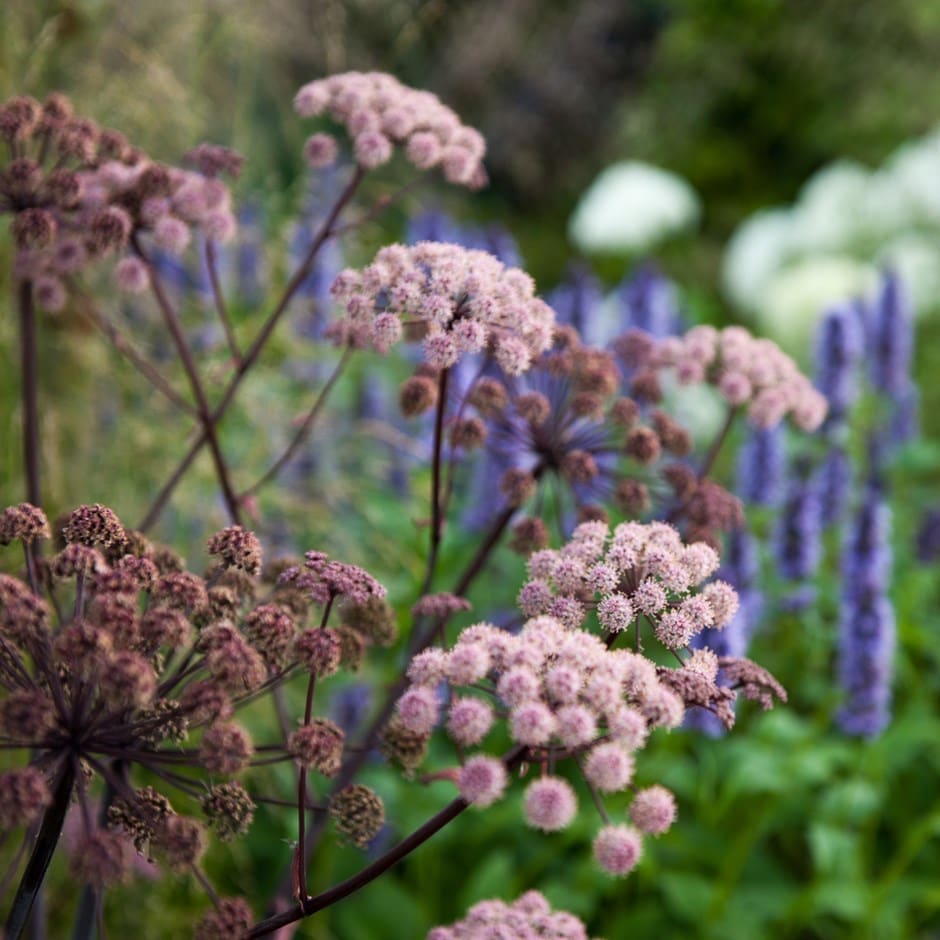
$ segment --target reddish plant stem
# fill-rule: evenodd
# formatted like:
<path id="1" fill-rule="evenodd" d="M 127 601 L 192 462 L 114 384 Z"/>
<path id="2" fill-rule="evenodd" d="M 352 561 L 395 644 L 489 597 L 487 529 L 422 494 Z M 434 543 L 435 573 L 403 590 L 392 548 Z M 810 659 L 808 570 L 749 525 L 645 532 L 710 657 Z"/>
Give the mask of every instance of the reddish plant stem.
<path id="1" fill-rule="evenodd" d="M 728 436 L 739 411 L 738 406 L 730 406 L 723 424 L 713 440 L 697 473 L 696 478 L 700 484 L 710 472 Z M 677 505 L 669 512 L 664 521 L 673 523 L 680 519 L 691 501 L 686 499 Z"/>
<path id="2" fill-rule="evenodd" d="M 399 861 L 411 853 L 464 811 L 470 805 L 460 797 L 450 803 L 398 844 L 353 876 L 316 896 L 305 899 L 288 910 L 265 919 L 252 927 L 245 936 L 251 940 L 268 934 L 279 928 L 295 922 L 326 908 L 361 889 L 383 874 Z M 503 761 L 508 769 L 512 769 L 523 761 L 526 749 L 518 745 L 504 756 Z"/>
<path id="3" fill-rule="evenodd" d="M 446 405 L 449 369 L 442 369 L 438 382 L 438 397 L 435 421 L 432 463 L 430 545 L 425 575 L 420 592 L 421 597 L 428 593 L 434 580 L 443 530 L 442 495 L 441 489 L 442 471 L 443 430 Z"/>
<path id="4" fill-rule="evenodd" d="M 344 763 L 336 780 L 331 787 L 331 795 L 336 793 L 352 781 L 369 754 L 380 731 L 391 715 L 397 700 L 406 687 L 407 682 L 402 674 L 387 690 L 382 707 L 372 720 L 358 745 L 347 750 L 351 755 Z M 453 593 L 461 596 L 481 572 L 490 553 L 497 544 L 515 511 L 515 507 L 506 507 L 494 521 L 486 536 L 455 585 Z M 413 634 L 417 639 L 409 650 L 409 658 L 432 643 L 446 622 L 446 618 L 434 618 Z M 306 863 L 316 848 L 326 829 L 329 818 L 325 815 L 315 820 L 307 838 Z M 282 896 L 289 890 L 283 881 L 277 892 Z M 539 466 L 533 471 L 537 479 L 542 475 L 543 468 Z"/>
<path id="5" fill-rule="evenodd" d="M 132 248 L 147 267 L 150 284 L 176 348 L 193 393 L 203 431 L 207 438 L 229 515 L 233 523 L 241 524 L 241 514 L 238 500 L 231 482 L 229 469 L 219 443 L 216 426 L 210 411 L 208 400 L 195 361 L 178 316 L 166 293 L 156 270 L 148 257 L 142 249 L 136 236 L 132 236 Z"/>
<path id="6" fill-rule="evenodd" d="M 364 171 L 358 167 L 316 235 L 305 258 L 288 283 L 280 299 L 253 342 L 245 353 L 214 411 L 210 414 L 210 424 L 213 428 L 222 418 L 230 405 L 239 386 L 265 347 L 294 295 L 308 275 L 319 250 L 327 240 L 335 234 L 337 220 L 355 193 L 364 176 Z M 189 450 L 161 490 L 138 528 L 145 533 L 155 523 L 176 486 L 208 439 L 208 429 L 204 427 L 191 445 Z"/>
<path id="7" fill-rule="evenodd" d="M 294 437 L 281 455 L 261 477 L 239 494 L 242 500 L 255 493 L 277 476 L 293 457 L 297 450 L 307 438 L 319 415 L 329 395 L 348 363 L 353 350 L 351 346 L 347 346 L 336 366 L 318 395 L 316 400 L 299 427 Z"/>
<path id="8" fill-rule="evenodd" d="M 737 406 L 731 406 L 728 410 L 724 423 L 713 441 L 704 459 L 701 467 L 698 472 L 698 480 L 701 481 L 709 474 L 720 451 L 732 427 L 739 410 Z"/>
<path id="9" fill-rule="evenodd" d="M 214 240 L 206 238 L 205 243 L 205 258 L 215 307 L 226 336 L 226 339 L 236 367 L 241 363 L 241 355 L 231 320 L 228 313 L 218 274 L 217 255 Z"/>
<path id="10" fill-rule="evenodd" d="M 198 417 L 198 413 L 191 403 L 178 393 L 154 365 L 135 349 L 119 330 L 117 326 L 97 310 L 92 308 L 86 313 L 99 330 L 105 335 L 117 352 L 124 356 L 148 381 L 176 407 L 194 417 Z"/>
<path id="11" fill-rule="evenodd" d="M 58 843 L 75 782 L 74 774 L 70 762 L 66 760 L 60 768 L 52 802 L 45 811 L 34 846 L 11 906 L 5 928 L 7 940 L 18 940 L 24 929 L 34 902 L 42 887 L 47 869 Z"/>
<path id="12" fill-rule="evenodd" d="M 38 362 L 36 323 L 31 280 L 21 280 L 18 284 L 18 303 L 20 323 L 20 341 L 22 416 L 22 439 L 27 501 L 36 506 L 41 507 L 39 451 Z"/>
<path id="13" fill-rule="evenodd" d="M 307 767 L 301 762 L 298 775 L 297 802 L 298 826 L 298 840 L 294 860 L 297 898 L 304 904 L 308 896 L 306 877 L 307 860 L 306 849 L 306 809 L 308 800 L 307 785 Z M 303 725 L 309 725 L 311 720 L 316 683 L 316 675 L 312 673 L 309 678 L 306 696 Z M 319 627 L 322 630 L 326 628 L 335 597 L 331 594 L 323 613 Z"/>

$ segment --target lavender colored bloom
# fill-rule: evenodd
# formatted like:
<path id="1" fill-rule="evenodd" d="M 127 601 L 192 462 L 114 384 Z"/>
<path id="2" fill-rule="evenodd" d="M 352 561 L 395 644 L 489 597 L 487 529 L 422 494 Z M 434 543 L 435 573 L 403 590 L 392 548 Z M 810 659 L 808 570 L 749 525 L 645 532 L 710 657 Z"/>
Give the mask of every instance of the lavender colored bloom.
<path id="1" fill-rule="evenodd" d="M 816 337 L 816 387 L 827 399 L 830 404 L 825 426 L 831 426 L 844 420 L 859 394 L 857 369 L 863 350 L 864 341 L 863 328 L 857 308 L 851 304 L 843 304 L 829 310 L 821 320 Z"/>
<path id="2" fill-rule="evenodd" d="M 308 274 L 304 280 L 298 292 L 299 301 L 302 306 L 302 312 L 294 327 L 297 334 L 305 338 L 318 340 L 322 338 L 333 304 L 329 289 L 337 275 L 345 265 L 342 249 L 338 241 L 330 240 L 320 249 Z M 295 235 L 294 251 L 291 252 L 293 265 L 299 264 L 309 247 L 309 241 L 303 242 Z"/>
<path id="3" fill-rule="evenodd" d="M 820 561 L 821 549 L 820 535 L 822 522 L 820 501 L 816 481 L 804 461 L 798 461 L 792 469 L 783 506 L 777 526 L 775 545 L 779 571 L 784 578 L 793 581 L 802 581 L 814 574 Z"/>
<path id="4" fill-rule="evenodd" d="M 179 299 L 189 287 L 190 281 L 186 266 L 179 257 L 158 247 L 154 247 L 151 252 L 151 261 L 159 279 L 177 303 Z"/>
<path id="5" fill-rule="evenodd" d="M 524 262 L 517 243 L 510 231 L 504 226 L 497 224 L 487 226 L 483 231 L 480 247 L 497 257 L 506 267 L 524 267 Z"/>
<path id="6" fill-rule="evenodd" d="M 887 595 L 892 561 L 890 542 L 891 517 L 890 510 L 878 488 L 869 486 L 848 537 L 843 566 L 843 591 L 840 618 L 840 642 L 839 681 L 845 695 L 845 702 L 837 717 L 838 726 L 848 734 L 872 737 L 881 732 L 890 720 L 891 684 L 895 643 L 895 619 L 893 607 Z"/>
<path id="7" fill-rule="evenodd" d="M 331 696 L 329 713 L 330 717 L 348 736 L 356 732 L 369 709 L 371 705 L 372 698 L 371 687 L 366 683 L 358 682 L 349 684 L 338 690 Z"/>
<path id="8" fill-rule="evenodd" d="M 621 310 L 620 333 L 632 327 L 645 330 L 657 338 L 676 334 L 682 329 L 682 317 L 677 304 L 674 286 L 652 266 L 644 266 L 622 282 L 619 291 Z"/>
<path id="9" fill-rule="evenodd" d="M 786 456 L 786 432 L 782 422 L 765 430 L 749 423 L 747 435 L 738 454 L 736 493 L 746 503 L 764 506 L 774 506 L 780 503 L 782 496 Z"/>
<path id="10" fill-rule="evenodd" d="M 818 471 L 818 483 L 822 526 L 829 526 L 840 523 L 845 514 L 852 485 L 853 469 L 851 460 L 844 446 L 833 443 L 828 449 Z"/>
<path id="11" fill-rule="evenodd" d="M 548 296 L 548 302 L 555 310 L 560 321 L 574 326 L 585 342 L 596 344 L 604 342 L 602 325 L 599 321 L 603 299 L 603 293 L 599 282 L 585 265 L 573 265 L 566 273 L 565 280 Z"/>
<path id="12" fill-rule="evenodd" d="M 751 637 L 758 622 L 764 605 L 764 594 L 759 590 L 760 564 L 758 545 L 754 536 L 744 528 L 729 531 L 722 565 L 715 578 L 728 582 L 738 593 L 739 607 L 731 621 L 721 630 L 706 628 L 692 638 L 690 649 L 708 648 L 718 656 L 742 657 L 746 655 Z M 726 730 L 716 715 L 696 706 L 687 712 L 685 727 L 701 731 L 712 737 L 722 736 Z M 719 671 L 719 685 L 723 675 Z"/>
<path id="13" fill-rule="evenodd" d="M 261 211 L 257 204 L 248 203 L 240 210 L 239 217 L 237 256 L 237 281 L 239 300 L 250 306 L 258 305 L 264 294 L 264 262 L 262 247 L 264 237 L 261 227 Z"/>
<path id="14" fill-rule="evenodd" d="M 880 292 L 869 314 L 867 340 L 871 382 L 876 389 L 890 397 L 900 397 L 907 393 L 910 382 L 910 369 L 913 346 L 913 315 L 909 295 L 899 278 L 892 272 L 887 272 L 883 279 Z"/>
<path id="15" fill-rule="evenodd" d="M 915 554 L 919 562 L 923 564 L 930 564 L 940 559 L 940 508 L 933 508 L 926 513 L 916 535 L 915 548 Z"/>
<path id="16" fill-rule="evenodd" d="M 412 217 L 407 223 L 405 235 L 405 242 L 410 245 L 414 245 L 424 241 L 446 242 L 460 244 L 465 244 L 463 235 L 455 221 L 447 213 L 437 209 L 428 209 Z"/>
<path id="17" fill-rule="evenodd" d="M 909 379 L 903 389 L 892 395 L 890 412 L 886 429 L 886 437 L 889 448 L 894 449 L 917 437 L 919 430 L 919 405 L 920 397 L 919 390 L 915 382 Z"/>

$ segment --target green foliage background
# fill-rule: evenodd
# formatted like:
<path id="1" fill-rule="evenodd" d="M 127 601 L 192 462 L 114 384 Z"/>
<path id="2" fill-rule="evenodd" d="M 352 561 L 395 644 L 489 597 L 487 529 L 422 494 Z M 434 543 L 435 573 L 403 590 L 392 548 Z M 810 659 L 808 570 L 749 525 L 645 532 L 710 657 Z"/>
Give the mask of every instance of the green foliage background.
<path id="1" fill-rule="evenodd" d="M 64 89 L 82 111 L 123 129 L 157 158 L 172 160 L 203 137 L 234 145 L 249 157 L 240 190 L 263 195 L 272 259 L 284 259 L 285 223 L 304 189 L 298 153 L 303 134 L 289 113 L 290 96 L 301 82 L 328 71 L 377 66 L 441 94 L 490 137 L 494 186 L 478 198 L 435 192 L 434 199 L 465 218 L 500 218 L 519 238 L 530 269 L 546 288 L 558 280 L 569 253 L 563 227 L 577 194 L 609 159 L 630 154 L 686 175 L 707 205 L 703 231 L 663 252 L 664 266 L 686 285 L 697 317 L 722 322 L 716 266 L 723 240 L 744 214 L 760 206 L 790 200 L 811 171 L 839 155 L 873 162 L 940 119 L 940 7 L 931 0 L 639 0 L 635 3 L 507 0 L 481 2 L 230 0 L 205 3 L 15 0 L 0 11 L 0 96 Z M 592 870 L 588 846 L 596 824 L 586 811 L 572 830 L 549 838 L 523 828 L 518 791 L 488 812 L 464 817 L 371 887 L 302 925 L 297 936 L 362 940 L 422 936 L 432 924 L 454 920 L 472 901 L 540 886 L 552 902 L 586 917 L 593 932 L 608 938 L 659 935 L 731 940 L 761 937 L 878 940 L 936 937 L 940 928 L 940 715 L 940 577 L 911 558 L 912 536 L 926 505 L 936 500 L 937 443 L 928 439 L 908 449 L 895 478 L 895 599 L 899 636 L 894 723 L 876 742 L 849 741 L 833 728 L 838 535 L 832 536 L 816 609 L 798 618 L 779 610 L 768 616 L 751 654 L 779 676 L 791 693 L 791 704 L 768 716 L 746 708 L 733 735 L 715 740 L 683 732 L 659 736 L 640 761 L 639 783 L 663 782 L 679 796 L 680 821 L 627 881 L 609 881 Z M 182 446 L 179 422 L 73 309 L 43 328 L 44 466 L 53 514 L 79 502 L 106 501 L 133 525 Z M 270 491 L 261 503 L 266 520 L 306 545 L 370 567 L 406 611 L 420 570 L 426 479 L 415 479 L 406 498 L 389 498 L 383 485 L 388 459 L 363 428 L 341 417 L 320 429 L 315 447 L 319 476 Z M 245 480 L 262 467 L 273 445 L 257 429 L 284 425 L 306 406 L 307 388 L 283 369 L 299 346 L 285 331 L 244 390 L 223 439 Z M 206 903 L 191 881 L 172 877 L 115 891 L 107 904 L 113 936 L 178 937 Z M 292 820 L 261 811 L 248 839 L 215 849 L 209 867 L 229 893 L 247 893 L 260 907 L 287 858 Z M 6 302 L 0 321 L 0 494 L 4 505 L 21 499 L 15 321 Z M 162 524 L 160 535 L 197 561 L 205 535 L 224 522 L 208 461 L 202 458 Z M 373 764 L 366 774 L 386 800 L 395 835 L 407 833 L 452 796 L 446 785 L 398 780 Z M 481 608 L 513 601 L 520 563 L 506 552 L 476 589 Z M 355 872 L 363 858 L 354 848 L 327 847 L 310 874 L 314 890 Z M 61 858 L 55 862 L 50 899 L 54 936 L 67 936 L 73 902 Z M 936 326 L 921 331 L 917 371 L 925 380 L 940 371 Z M 398 235 L 401 217 L 367 229 L 361 251 Z M 362 679 L 386 682 L 399 662 L 372 655 Z M 936 437 L 939 394 L 933 382 L 923 384 L 928 430 Z M 238 329 L 252 336 L 258 312 L 235 300 Z M 610 281 L 622 276 L 623 260 L 605 259 L 598 268 Z M 448 546 L 454 564 L 470 547 L 455 537 Z M 763 576 L 770 595 L 780 586 L 769 562 Z M 338 400 L 348 414 L 354 391 Z"/>

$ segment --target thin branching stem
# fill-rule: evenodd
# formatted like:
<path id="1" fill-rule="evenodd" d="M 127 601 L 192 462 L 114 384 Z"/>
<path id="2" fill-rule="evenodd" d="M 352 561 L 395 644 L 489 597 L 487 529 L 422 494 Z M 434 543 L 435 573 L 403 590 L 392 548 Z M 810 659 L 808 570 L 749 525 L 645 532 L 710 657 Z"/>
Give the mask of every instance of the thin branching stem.
<path id="1" fill-rule="evenodd" d="M 213 428 L 225 414 L 244 378 L 261 354 L 292 299 L 309 274 L 317 255 L 325 242 L 336 234 L 336 223 L 342 212 L 354 195 L 366 172 L 358 166 L 315 236 L 305 258 L 289 281 L 280 299 L 243 357 L 217 405 L 211 414 L 209 423 Z M 139 529 L 144 532 L 153 526 L 180 481 L 193 461 L 209 438 L 208 428 L 204 426 L 191 445 L 189 450 L 161 490 L 140 524 Z"/>
<path id="2" fill-rule="evenodd" d="M 49 864 L 57 846 L 75 783 L 73 767 L 69 761 L 64 761 L 61 765 L 51 804 L 46 809 L 31 853 L 9 912 L 5 928 L 7 940 L 19 940 L 26 925 L 34 902 L 42 886 Z"/>
<path id="3" fill-rule="evenodd" d="M 22 442 L 26 484 L 26 499 L 37 507 L 42 506 L 40 482 L 40 445 L 38 391 L 38 380 L 39 368 L 35 310 L 33 296 L 33 286 L 31 280 L 20 280 L 17 295 L 20 323 L 21 395 L 22 409 Z"/>
<path id="4" fill-rule="evenodd" d="M 420 592 L 422 596 L 429 592 L 434 580 L 443 530 L 442 477 L 442 463 L 444 420 L 446 410 L 449 369 L 442 369 L 438 382 L 438 398 L 435 419 L 432 461 L 432 469 L 430 504 L 431 511 L 430 532 L 430 544 L 425 575 Z"/>
<path id="5" fill-rule="evenodd" d="M 225 333 L 227 343 L 236 367 L 240 364 L 242 358 L 225 300 L 218 273 L 218 262 L 215 241 L 207 238 L 205 242 L 205 259 L 215 308 Z"/>
<path id="6" fill-rule="evenodd" d="M 85 313 L 110 342 L 116 351 L 127 359 L 150 383 L 158 391 L 172 404 L 178 409 L 194 417 L 198 417 L 198 410 L 175 389 L 157 367 L 132 345 L 130 341 L 122 334 L 117 325 L 89 303 Z"/>
<path id="7" fill-rule="evenodd" d="M 429 839 L 469 807 L 469 803 L 458 797 L 446 806 L 403 840 L 356 874 L 314 897 L 305 898 L 288 910 L 265 919 L 252 927 L 245 936 L 250 939 L 265 936 L 277 929 L 300 920 L 332 905 L 358 891 L 383 874 Z M 526 751 L 524 747 L 516 746 L 502 758 L 506 767 L 511 770 L 523 761 Z"/>
<path id="8" fill-rule="evenodd" d="M 308 437 L 326 402 L 327 398 L 348 364 L 353 350 L 351 346 L 347 346 L 328 379 L 319 393 L 313 405 L 304 418 L 286 449 L 260 478 L 241 492 L 239 498 L 243 500 L 247 497 L 254 494 L 277 476 L 290 461 Z"/>
<path id="9" fill-rule="evenodd" d="M 147 267 L 151 287 L 170 333 L 191 387 L 196 403 L 202 428 L 208 442 L 231 522 L 241 524 L 241 512 L 231 479 L 230 471 L 219 442 L 216 426 L 191 348 L 187 340 L 179 318 L 164 289 L 158 273 L 136 238 L 132 235 L 132 248 Z"/>

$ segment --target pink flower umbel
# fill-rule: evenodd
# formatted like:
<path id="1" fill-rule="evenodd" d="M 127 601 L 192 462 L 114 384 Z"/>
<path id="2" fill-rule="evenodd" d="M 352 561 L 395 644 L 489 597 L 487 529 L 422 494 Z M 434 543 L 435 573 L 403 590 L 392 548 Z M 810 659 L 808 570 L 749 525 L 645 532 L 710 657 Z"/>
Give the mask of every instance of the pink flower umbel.
<path id="1" fill-rule="evenodd" d="M 485 153 L 485 142 L 479 132 L 461 123 L 459 117 L 431 93 L 410 88 L 389 74 L 374 72 L 347 72 L 311 82 L 300 88 L 294 99 L 294 109 L 303 119 L 325 115 L 343 125 L 352 139 L 355 159 L 363 169 L 373 169 L 390 161 L 396 147 L 402 148 L 407 159 L 419 170 L 427 170 L 440 165 L 448 182 L 477 189 L 487 180 L 481 161 Z M 307 160 L 314 166 L 328 165 L 330 148 L 318 139 L 327 135 L 316 135 L 307 144 Z"/>
<path id="2" fill-rule="evenodd" d="M 529 825 L 547 832 L 554 832 L 565 828 L 572 822 L 577 811 L 577 800 L 574 790 L 565 779 L 554 777 L 543 777 L 530 783 L 526 789 L 524 805 L 525 818 Z"/>
<path id="3" fill-rule="evenodd" d="M 491 805 L 502 797 L 508 783 L 508 775 L 502 762 L 497 759 L 478 755 L 470 759 L 460 770 L 458 778 L 458 786 L 461 797 L 473 805 L 483 808 Z"/>
<path id="4" fill-rule="evenodd" d="M 491 349 L 498 364 L 508 375 L 518 375 L 527 370 L 534 359 L 551 346 L 555 317 L 550 307 L 535 296 L 533 280 L 520 269 L 509 268 L 485 252 L 450 244 L 423 242 L 413 246 L 392 245 L 380 250 L 372 264 L 360 271 L 349 269 L 340 274 L 332 286 L 333 296 L 345 307 L 346 317 L 334 325 L 335 337 L 384 351 L 402 335 L 401 329 L 391 329 L 394 321 L 423 334 L 424 357 L 430 367 L 437 370 L 452 367 L 462 355 Z"/>
<path id="5" fill-rule="evenodd" d="M 434 927 L 426 936 L 426 940 L 493 940 L 500 938 L 516 940 L 527 940 L 542 937 L 558 940 L 588 940 L 588 934 L 584 924 L 576 916 L 564 911 L 552 911 L 548 902 L 540 892 L 532 890 L 510 903 L 495 899 L 482 901 L 471 907 L 463 919 L 449 926 Z"/>
<path id="6" fill-rule="evenodd" d="M 623 876 L 632 871 L 642 856 L 642 837 L 638 831 L 627 825 L 609 825 L 602 828 L 595 838 L 593 847 L 595 860 L 604 871 L 615 876 Z"/>

